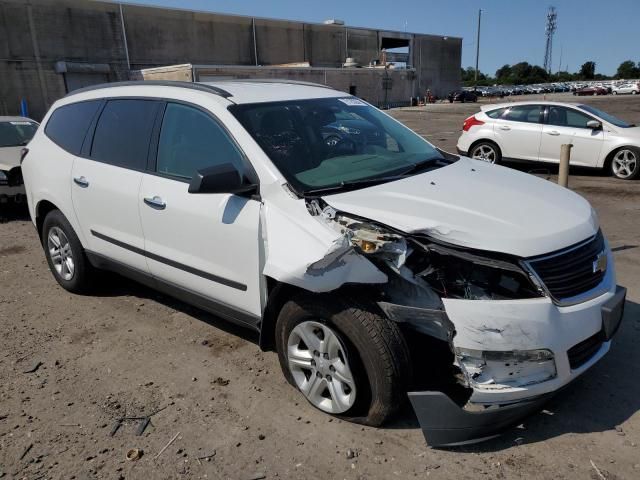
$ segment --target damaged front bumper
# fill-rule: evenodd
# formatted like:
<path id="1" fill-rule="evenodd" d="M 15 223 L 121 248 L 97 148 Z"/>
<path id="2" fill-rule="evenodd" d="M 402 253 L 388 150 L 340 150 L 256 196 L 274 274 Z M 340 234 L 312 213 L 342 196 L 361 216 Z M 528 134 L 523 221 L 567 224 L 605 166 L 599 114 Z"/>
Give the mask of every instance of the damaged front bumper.
<path id="1" fill-rule="evenodd" d="M 539 410 L 554 394 L 596 363 L 609 349 L 611 339 L 618 329 L 623 315 L 626 292 L 625 288 L 618 286 L 602 296 L 580 305 L 564 308 L 555 307 L 556 315 L 551 315 L 547 322 L 553 324 L 557 321 L 565 323 L 565 330 L 548 331 L 550 335 L 561 339 L 552 346 L 558 371 L 556 377 L 551 380 L 531 385 L 489 389 L 475 388 L 467 405 L 461 407 L 443 393 L 434 391 L 412 392 L 408 394 L 426 440 L 431 447 L 460 445 L 482 441 L 497 436 L 500 432 Z M 579 341 L 574 338 L 578 321 L 583 324 L 582 332 L 589 332 L 589 326 L 597 322 L 598 326 L 588 339 Z M 475 311 L 481 319 L 483 312 Z M 514 340 L 504 339 L 508 343 Z"/>

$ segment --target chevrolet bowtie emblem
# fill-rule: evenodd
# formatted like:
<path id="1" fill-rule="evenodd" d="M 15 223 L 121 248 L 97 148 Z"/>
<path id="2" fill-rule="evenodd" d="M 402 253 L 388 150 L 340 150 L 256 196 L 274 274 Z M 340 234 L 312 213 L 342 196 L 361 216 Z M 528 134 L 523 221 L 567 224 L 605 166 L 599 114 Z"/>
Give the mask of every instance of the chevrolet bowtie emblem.
<path id="1" fill-rule="evenodd" d="M 593 269 L 593 273 L 602 272 L 606 272 L 608 260 L 607 261 L 607 256 L 604 251 L 601 251 L 597 256 L 595 261 L 594 261 L 592 265 Z"/>

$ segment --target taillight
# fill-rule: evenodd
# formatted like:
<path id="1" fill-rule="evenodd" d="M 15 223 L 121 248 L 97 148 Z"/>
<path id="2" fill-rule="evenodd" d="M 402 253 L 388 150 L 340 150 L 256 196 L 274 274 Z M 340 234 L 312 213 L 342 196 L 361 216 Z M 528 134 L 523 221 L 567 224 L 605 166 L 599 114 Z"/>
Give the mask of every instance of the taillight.
<path id="1" fill-rule="evenodd" d="M 21 149 L 20 158 L 20 163 L 21 165 L 24 160 L 29 151 L 29 149 L 25 147 Z"/>
<path id="2" fill-rule="evenodd" d="M 463 124 L 463 131 L 468 131 L 471 127 L 484 125 L 485 122 L 482 121 L 478 119 L 474 116 L 471 116 L 466 119 L 465 120 Z"/>

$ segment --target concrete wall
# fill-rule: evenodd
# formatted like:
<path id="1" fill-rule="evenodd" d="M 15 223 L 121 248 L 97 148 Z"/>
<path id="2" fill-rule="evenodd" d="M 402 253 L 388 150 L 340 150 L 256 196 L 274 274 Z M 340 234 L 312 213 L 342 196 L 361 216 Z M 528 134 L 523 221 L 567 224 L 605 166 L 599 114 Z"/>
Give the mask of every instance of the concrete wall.
<path id="1" fill-rule="evenodd" d="M 444 95 L 460 85 L 461 39 L 449 38 L 330 25 L 314 24 L 128 5 L 86 0 L 0 0 L 0 114 L 16 114 L 19 109 L 20 99 L 27 98 L 32 118 L 40 119 L 54 100 L 64 95 L 70 86 L 99 81 L 105 77 L 110 81 L 127 79 L 129 67 L 135 69 L 185 63 L 212 65 L 269 66 L 297 62 L 309 62 L 311 66 L 331 69 L 342 66 L 347 57 L 353 57 L 361 66 L 381 57 L 382 38 L 396 38 L 409 40 L 411 65 L 416 69 L 416 79 L 408 82 L 414 89 L 405 95 L 406 81 L 402 80 L 402 94 L 394 90 L 394 96 L 406 98 L 420 94 L 428 87 L 438 95 Z M 380 93 L 372 93 L 380 75 L 364 69 L 358 73 L 327 72 L 328 77 L 335 80 L 337 86 L 358 80 L 358 94 L 368 81 L 372 86 L 363 89 L 371 92 L 371 98 L 380 98 Z M 90 76 L 86 69 L 72 70 L 81 64 L 107 66 L 107 73 Z M 67 62 L 70 70 L 59 69 L 57 74 L 53 66 L 60 61 Z M 294 76 L 316 77 L 318 73 L 311 71 L 307 74 L 288 72 Z"/>
<path id="2" fill-rule="evenodd" d="M 412 70 L 392 70 L 361 68 L 297 68 L 221 66 L 210 67 L 202 66 L 196 68 L 196 81 L 214 81 L 218 79 L 239 79 L 256 78 L 285 79 L 323 84 L 349 93 L 351 88 L 355 87 L 357 96 L 379 107 L 407 105 L 413 95 L 416 73 Z M 390 88 L 385 92 L 383 81 L 384 77 L 388 77 L 387 83 Z"/>

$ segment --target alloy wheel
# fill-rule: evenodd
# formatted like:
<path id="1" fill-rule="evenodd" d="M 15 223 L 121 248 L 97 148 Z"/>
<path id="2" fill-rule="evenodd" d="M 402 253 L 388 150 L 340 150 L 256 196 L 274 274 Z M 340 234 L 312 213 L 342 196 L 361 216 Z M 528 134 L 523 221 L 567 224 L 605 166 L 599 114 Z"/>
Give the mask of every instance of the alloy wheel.
<path id="1" fill-rule="evenodd" d="M 491 163 L 495 163 L 496 159 L 496 152 L 494 148 L 489 145 L 485 144 L 481 144 L 474 149 L 471 158 L 476 159 Z"/>
<path id="2" fill-rule="evenodd" d="M 73 278 L 75 271 L 75 267 L 73 253 L 70 243 L 65 233 L 59 227 L 55 226 L 49 230 L 47 241 L 48 252 L 53 265 L 58 275 L 67 282 Z"/>
<path id="3" fill-rule="evenodd" d="M 353 374 L 346 355 L 346 351 L 336 332 L 324 324 L 314 321 L 303 321 L 294 328 L 289 335 L 287 346 L 287 357 L 289 369 L 298 388 L 309 401 L 319 409 L 332 414 L 344 413 L 354 405 L 356 398 L 356 388 Z"/>
<path id="4" fill-rule="evenodd" d="M 624 179 L 631 177 L 636 172 L 638 159 L 636 154 L 634 151 L 627 149 L 622 149 L 616 153 L 612 161 L 612 169 L 615 176 L 619 178 Z"/>

